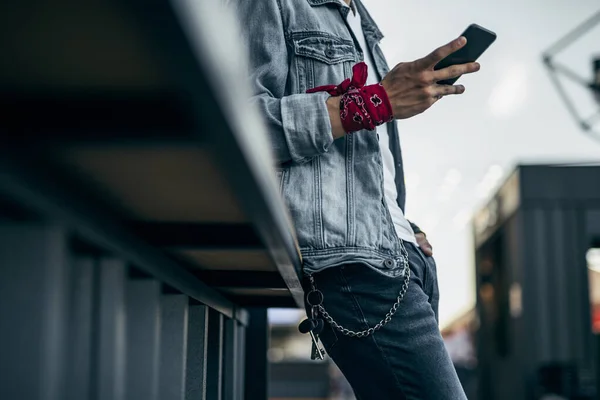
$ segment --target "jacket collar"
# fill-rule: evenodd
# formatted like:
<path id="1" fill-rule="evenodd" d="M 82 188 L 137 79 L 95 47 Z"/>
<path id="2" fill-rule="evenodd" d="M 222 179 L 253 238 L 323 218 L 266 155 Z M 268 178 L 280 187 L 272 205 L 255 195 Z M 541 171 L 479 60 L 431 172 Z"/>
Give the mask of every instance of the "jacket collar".
<path id="1" fill-rule="evenodd" d="M 384 36 L 360 0 L 351 0 L 354 2 L 361 17 L 363 30 L 365 34 L 371 37 L 375 42 L 379 42 Z M 312 6 L 321 6 L 327 4 L 333 4 L 341 8 L 343 6 L 339 0 L 306 0 Z M 346 10 L 346 14 L 347 12 L 350 10 Z"/>
<path id="2" fill-rule="evenodd" d="M 362 23 L 362 27 L 365 34 L 372 37 L 375 42 L 379 42 L 384 36 L 371 16 L 360 0 L 351 0 L 354 2 L 361 17 Z"/>

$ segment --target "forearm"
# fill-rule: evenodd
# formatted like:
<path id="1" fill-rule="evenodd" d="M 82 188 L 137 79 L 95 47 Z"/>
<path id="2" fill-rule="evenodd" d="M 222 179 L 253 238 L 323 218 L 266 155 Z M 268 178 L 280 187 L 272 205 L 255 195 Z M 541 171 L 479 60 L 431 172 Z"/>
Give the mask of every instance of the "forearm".
<path id="1" fill-rule="evenodd" d="M 332 133 L 333 138 L 334 140 L 344 136 L 346 133 L 343 128 L 341 119 L 340 114 L 340 102 L 341 96 L 336 96 L 334 97 L 329 97 L 327 100 L 327 107 L 329 115 Z"/>

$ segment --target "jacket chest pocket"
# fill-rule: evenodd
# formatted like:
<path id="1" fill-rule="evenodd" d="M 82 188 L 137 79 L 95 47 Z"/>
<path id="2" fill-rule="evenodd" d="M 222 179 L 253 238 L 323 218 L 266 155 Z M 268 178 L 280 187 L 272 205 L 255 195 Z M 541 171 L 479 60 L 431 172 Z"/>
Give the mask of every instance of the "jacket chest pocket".
<path id="1" fill-rule="evenodd" d="M 352 41 L 340 38 L 329 34 L 318 32 L 301 32 L 292 34 L 292 41 L 294 58 L 293 63 L 295 71 L 295 87 L 298 93 L 303 93 L 308 89 L 323 85 L 338 84 L 350 75 L 352 66 L 356 59 L 356 51 Z"/>

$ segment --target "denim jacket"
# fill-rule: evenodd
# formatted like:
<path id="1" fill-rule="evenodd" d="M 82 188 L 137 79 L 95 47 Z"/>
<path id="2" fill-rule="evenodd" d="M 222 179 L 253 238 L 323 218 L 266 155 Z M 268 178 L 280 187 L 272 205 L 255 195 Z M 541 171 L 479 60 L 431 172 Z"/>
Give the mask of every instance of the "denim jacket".
<path id="1" fill-rule="evenodd" d="M 390 70 L 378 44 L 383 36 L 360 0 L 354 0 L 361 17 L 363 29 L 369 49 L 361 49 L 346 22 L 346 14 L 351 10 L 336 0 L 235 0 L 250 58 L 250 80 L 254 94 L 251 100 L 263 115 L 276 161 L 280 191 L 288 207 L 295 226 L 305 271 L 310 273 L 346 263 L 364 263 L 387 275 L 396 276 L 402 273 L 400 258 L 401 243 L 397 236 L 384 197 L 382 159 L 376 132 L 362 131 L 354 132 L 334 141 L 326 101 L 330 94 L 324 93 L 305 94 L 307 89 L 322 85 L 339 83 L 351 75 L 351 66 L 363 60 L 364 51 L 371 51 L 377 71 L 368 71 L 382 77 Z M 396 123 L 388 123 L 389 145 L 395 158 L 398 205 L 404 210 L 405 190 L 401 151 Z"/>

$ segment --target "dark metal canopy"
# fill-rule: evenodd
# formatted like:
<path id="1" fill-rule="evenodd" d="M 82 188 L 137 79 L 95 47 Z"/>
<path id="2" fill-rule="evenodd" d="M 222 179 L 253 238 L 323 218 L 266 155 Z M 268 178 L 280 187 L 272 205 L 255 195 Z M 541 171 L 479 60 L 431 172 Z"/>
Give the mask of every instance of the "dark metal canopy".
<path id="1" fill-rule="evenodd" d="M 0 5 L 0 43 L 3 53 L 0 70 L 0 204 L 1 219 L 35 219 L 68 226 L 75 234 L 74 243 L 114 253 L 177 290 L 231 317 L 239 306 L 302 306 L 303 297 L 299 279 L 301 261 L 292 226 L 274 180 L 265 132 L 258 114 L 246 103 L 248 93 L 243 83 L 242 55 L 235 47 L 223 52 L 221 47 L 236 45 L 234 26 L 224 13 L 221 17 L 213 2 L 197 1 L 96 1 L 32 2 L 3 1 Z"/>

